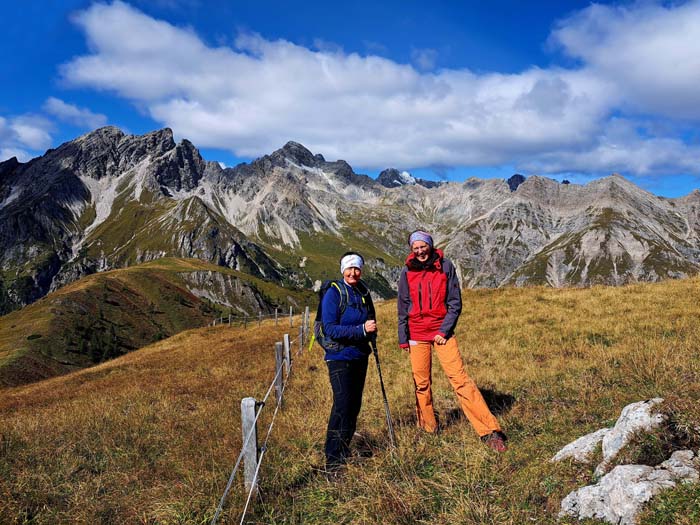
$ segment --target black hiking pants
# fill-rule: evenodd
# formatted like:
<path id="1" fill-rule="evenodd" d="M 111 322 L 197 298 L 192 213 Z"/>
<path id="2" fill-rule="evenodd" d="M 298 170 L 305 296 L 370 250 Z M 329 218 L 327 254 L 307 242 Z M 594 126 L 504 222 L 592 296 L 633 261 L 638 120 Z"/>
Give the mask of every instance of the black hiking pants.
<path id="1" fill-rule="evenodd" d="M 330 470 L 336 469 L 344 464 L 349 453 L 350 442 L 355 432 L 357 420 L 360 410 L 368 363 L 368 358 L 345 361 L 327 361 L 331 386 L 333 391 L 333 404 L 329 419 L 325 446 L 326 468 Z"/>

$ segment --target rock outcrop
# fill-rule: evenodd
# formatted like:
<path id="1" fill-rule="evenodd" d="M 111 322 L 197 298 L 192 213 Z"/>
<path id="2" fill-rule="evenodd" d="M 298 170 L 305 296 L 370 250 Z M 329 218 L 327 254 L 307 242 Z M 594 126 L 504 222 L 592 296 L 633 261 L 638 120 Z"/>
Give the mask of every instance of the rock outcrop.
<path id="1" fill-rule="evenodd" d="M 572 516 L 579 519 L 592 518 L 622 525 L 634 525 L 636 517 L 644 504 L 660 492 L 673 487 L 679 482 L 697 482 L 700 477 L 700 458 L 693 450 L 677 450 L 665 461 L 656 466 L 642 465 L 618 465 L 607 472 L 615 458 L 639 432 L 650 432 L 662 424 L 666 418 L 653 409 L 663 401 L 660 397 L 631 404 L 625 407 L 613 428 L 601 429 L 582 437 L 567 445 L 553 457 L 551 461 L 571 460 L 582 463 L 590 462 L 602 443 L 603 461 L 596 467 L 594 475 L 599 478 L 596 483 L 573 491 L 562 500 L 559 516 Z"/>

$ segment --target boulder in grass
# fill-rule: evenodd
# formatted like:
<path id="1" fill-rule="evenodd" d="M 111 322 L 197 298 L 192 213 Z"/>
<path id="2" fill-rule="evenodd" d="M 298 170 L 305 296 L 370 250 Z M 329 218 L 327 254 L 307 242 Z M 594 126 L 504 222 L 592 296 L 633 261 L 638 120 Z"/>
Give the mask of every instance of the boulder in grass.
<path id="1" fill-rule="evenodd" d="M 692 482 L 698 480 L 700 464 L 698 457 L 692 450 L 676 451 L 668 460 L 656 467 L 644 465 L 623 465 L 615 467 L 611 472 L 603 476 L 596 484 L 584 487 L 569 494 L 562 502 L 559 517 L 572 516 L 581 519 L 588 518 L 601 519 L 611 523 L 623 525 L 633 525 L 643 505 L 660 492 L 673 487 L 679 482 Z"/>

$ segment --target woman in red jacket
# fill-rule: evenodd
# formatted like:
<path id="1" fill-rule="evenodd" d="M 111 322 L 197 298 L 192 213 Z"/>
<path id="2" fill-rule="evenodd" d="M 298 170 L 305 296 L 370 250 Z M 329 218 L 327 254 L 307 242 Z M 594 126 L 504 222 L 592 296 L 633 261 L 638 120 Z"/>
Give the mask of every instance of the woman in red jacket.
<path id="1" fill-rule="evenodd" d="M 415 389 L 418 425 L 428 432 L 437 432 L 438 427 L 433 408 L 431 382 L 432 350 L 434 350 L 459 400 L 462 410 L 478 434 L 487 445 L 500 453 L 506 450 L 505 437 L 496 418 L 491 413 L 476 385 L 466 373 L 454 335 L 454 330 L 461 311 L 461 294 L 459 282 L 453 264 L 445 258 L 441 250 L 433 248 L 433 238 L 425 231 L 414 231 L 409 238 L 409 245 L 412 253 L 408 256 L 399 280 L 398 314 L 399 346 L 410 353 Z"/>

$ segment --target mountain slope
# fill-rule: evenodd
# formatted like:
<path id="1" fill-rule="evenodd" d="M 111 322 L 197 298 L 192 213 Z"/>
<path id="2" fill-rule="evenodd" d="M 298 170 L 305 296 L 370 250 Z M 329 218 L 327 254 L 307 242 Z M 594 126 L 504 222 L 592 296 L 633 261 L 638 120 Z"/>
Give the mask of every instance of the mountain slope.
<path id="1" fill-rule="evenodd" d="M 292 305 L 297 312 L 313 298 L 310 294 L 293 293 L 247 275 L 196 260 L 163 259 L 122 270 L 116 270 L 89 276 L 62 288 L 29 306 L 0 318 L 0 385 L 18 385 L 61 374 L 108 360 L 184 330 L 209 324 L 222 310 L 252 316 L 273 311 L 274 307 Z"/>
<path id="2" fill-rule="evenodd" d="M 164 256 L 193 257 L 245 272 L 286 287 L 312 289 L 322 279 L 336 275 L 338 257 L 350 248 L 365 253 L 376 293 L 384 298 L 395 296 L 397 278 L 407 251 L 406 236 L 416 228 L 428 229 L 455 264 L 466 286 L 477 287 L 512 285 L 588 286 L 596 283 L 615 284 L 689 276 L 700 270 L 700 192 L 678 199 L 659 199 L 616 174 L 584 185 L 564 184 L 537 176 L 430 184 L 394 169 L 385 170 L 377 181 L 357 173 L 343 160 L 329 161 L 294 141 L 250 163 L 223 169 L 218 163 L 206 161 L 187 139 L 176 144 L 169 128 L 134 137 L 109 126 L 84 135 L 23 165 L 12 159 L 0 164 L 0 313 L 15 309 L 87 274 L 136 264 Z"/>

